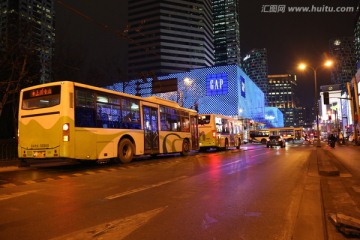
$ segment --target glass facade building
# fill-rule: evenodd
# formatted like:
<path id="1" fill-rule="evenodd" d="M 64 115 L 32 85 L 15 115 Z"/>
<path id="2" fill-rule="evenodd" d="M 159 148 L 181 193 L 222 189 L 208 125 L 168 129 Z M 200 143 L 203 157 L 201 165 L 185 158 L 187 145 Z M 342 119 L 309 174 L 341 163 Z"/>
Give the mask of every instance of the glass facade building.
<path id="1" fill-rule="evenodd" d="M 335 59 L 334 65 L 331 69 L 331 79 L 332 83 L 336 84 L 340 84 L 342 92 L 346 90 L 346 82 L 349 82 L 356 73 L 356 58 L 354 42 L 354 37 L 342 37 L 340 38 L 334 38 L 329 41 L 329 51 L 332 58 Z"/>
<path id="2" fill-rule="evenodd" d="M 294 126 L 298 126 L 298 119 L 295 119 L 296 113 L 295 90 L 296 90 L 297 82 L 296 75 L 290 74 L 280 74 L 278 75 L 268 75 L 268 105 L 272 107 L 277 107 L 283 113 L 284 117 L 284 126 L 287 127 Z"/>
<path id="3" fill-rule="evenodd" d="M 254 49 L 252 50 L 244 57 L 242 65 L 245 72 L 259 87 L 264 93 L 265 95 L 265 104 L 268 104 L 268 69 L 267 50 L 264 48 L 260 49 Z"/>
<path id="4" fill-rule="evenodd" d="M 52 61 L 54 53 L 55 32 L 54 21 L 55 17 L 54 0 L 0 0 L 0 51 L 3 51 L 8 48 L 14 48 L 14 46 L 18 46 L 16 50 L 21 56 L 28 55 L 34 51 L 36 56 L 36 60 L 32 59 L 27 61 L 34 65 L 34 61 L 36 61 L 37 71 L 34 75 L 38 75 L 39 83 L 51 82 L 52 77 Z"/>
<path id="5" fill-rule="evenodd" d="M 153 78 L 146 79 L 146 82 L 142 82 L 140 93 L 143 97 L 154 95 L 177 102 L 184 107 L 197 109 L 200 114 L 211 113 L 215 113 L 237 117 L 241 119 L 249 119 L 267 124 L 267 126 L 280 127 L 284 125 L 282 113 L 278 109 L 272 108 L 266 108 L 264 104 L 264 94 L 261 90 L 242 70 L 238 65 L 229 65 L 198 69 L 194 69 L 187 72 L 183 72 L 164 76 L 158 76 L 158 81 L 177 78 L 177 91 L 156 94 L 152 94 L 152 86 Z M 124 92 L 132 94 L 136 94 L 137 83 L 141 80 L 131 80 L 124 88 Z M 123 91 L 123 83 L 118 83 L 106 88 L 119 91 Z"/>
<path id="6" fill-rule="evenodd" d="M 128 74 L 130 78 L 137 77 L 142 74 L 148 76 L 153 74 L 162 75 L 185 71 L 192 69 L 214 66 L 213 24 L 211 0 L 183 0 L 181 1 L 175 0 L 153 1 L 145 0 L 128 0 L 128 37 L 129 41 L 128 50 Z"/>
<path id="7" fill-rule="evenodd" d="M 215 65 L 232 65 L 236 64 L 241 66 L 240 46 L 239 7 L 239 2 L 235 0 L 212 0 L 214 28 L 214 37 L 215 59 Z"/>
<path id="8" fill-rule="evenodd" d="M 357 68 L 360 68 L 360 11 L 357 11 L 356 17 L 355 20 L 354 36 L 354 40 L 355 56 L 356 60 Z M 357 7 L 358 7 L 358 10 L 360 6 L 360 2 Z"/>

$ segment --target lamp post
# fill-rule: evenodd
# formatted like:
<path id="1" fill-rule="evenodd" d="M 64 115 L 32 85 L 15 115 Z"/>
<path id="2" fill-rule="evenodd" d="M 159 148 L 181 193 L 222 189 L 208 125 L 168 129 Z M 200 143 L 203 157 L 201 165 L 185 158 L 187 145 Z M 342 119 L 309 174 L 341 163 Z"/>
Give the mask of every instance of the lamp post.
<path id="1" fill-rule="evenodd" d="M 317 147 L 321 147 L 320 137 L 319 120 L 319 108 L 318 99 L 317 74 L 317 70 L 321 67 L 330 67 L 333 65 L 333 61 L 329 60 L 328 60 L 322 65 L 318 66 L 314 68 L 305 64 L 306 63 L 301 63 L 297 66 L 300 70 L 304 70 L 307 68 L 309 68 L 313 70 L 314 80 L 314 90 L 315 108 L 316 119 L 317 143 Z"/>

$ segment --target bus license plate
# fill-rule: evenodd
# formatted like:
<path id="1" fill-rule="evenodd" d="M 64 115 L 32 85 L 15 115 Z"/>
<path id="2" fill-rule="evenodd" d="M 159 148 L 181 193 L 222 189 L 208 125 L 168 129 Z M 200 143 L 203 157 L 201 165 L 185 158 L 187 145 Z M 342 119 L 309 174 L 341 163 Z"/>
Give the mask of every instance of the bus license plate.
<path id="1" fill-rule="evenodd" d="M 34 153 L 34 157 L 37 158 L 45 158 L 45 151 L 35 151 Z"/>

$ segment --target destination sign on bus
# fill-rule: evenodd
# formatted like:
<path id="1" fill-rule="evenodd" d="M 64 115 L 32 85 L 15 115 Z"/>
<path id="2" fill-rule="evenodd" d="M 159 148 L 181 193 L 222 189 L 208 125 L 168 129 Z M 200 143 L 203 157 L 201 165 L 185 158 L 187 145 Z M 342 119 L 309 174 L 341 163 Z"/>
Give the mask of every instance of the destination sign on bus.
<path id="1" fill-rule="evenodd" d="M 58 94 L 60 93 L 60 86 L 54 86 L 50 87 L 47 87 L 39 88 L 32 90 L 24 92 L 24 99 L 28 99 L 36 97 L 51 95 Z"/>
<path id="2" fill-rule="evenodd" d="M 32 96 L 30 97 L 36 97 L 46 95 L 51 95 L 52 93 L 52 88 L 40 88 L 42 89 L 38 89 L 31 91 L 30 95 Z"/>

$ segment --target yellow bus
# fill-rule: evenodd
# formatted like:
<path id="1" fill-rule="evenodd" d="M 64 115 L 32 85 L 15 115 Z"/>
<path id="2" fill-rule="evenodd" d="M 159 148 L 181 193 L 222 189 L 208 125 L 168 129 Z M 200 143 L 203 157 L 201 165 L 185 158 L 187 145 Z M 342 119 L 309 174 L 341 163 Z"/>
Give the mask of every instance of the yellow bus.
<path id="1" fill-rule="evenodd" d="M 303 136 L 303 128 L 299 127 L 283 127 L 279 128 L 267 128 L 263 129 L 251 130 L 249 132 L 250 141 L 253 142 L 259 142 L 263 144 L 266 144 L 267 138 L 271 135 L 281 135 L 285 140 L 286 141 L 291 141 L 300 140 Z"/>
<path id="2" fill-rule="evenodd" d="M 218 114 L 199 114 L 199 118 L 198 122 L 199 126 L 199 141 L 200 151 L 205 151 L 211 148 L 226 150 L 230 147 L 235 147 L 239 149 L 242 142 L 243 136 L 242 137 L 243 129 L 242 122 L 233 118 L 225 116 Z"/>
<path id="3" fill-rule="evenodd" d="M 50 160 L 60 159 L 93 160 L 102 162 L 117 159 L 123 163 L 129 163 L 135 156 L 144 155 L 153 155 L 169 153 L 179 153 L 186 155 L 192 150 L 198 150 L 198 128 L 197 123 L 198 115 L 195 110 L 180 107 L 176 102 L 163 99 L 154 96 L 145 98 L 92 86 L 69 81 L 61 81 L 34 86 L 22 90 L 20 95 L 18 137 L 18 158 L 25 163 L 35 159 Z"/>

